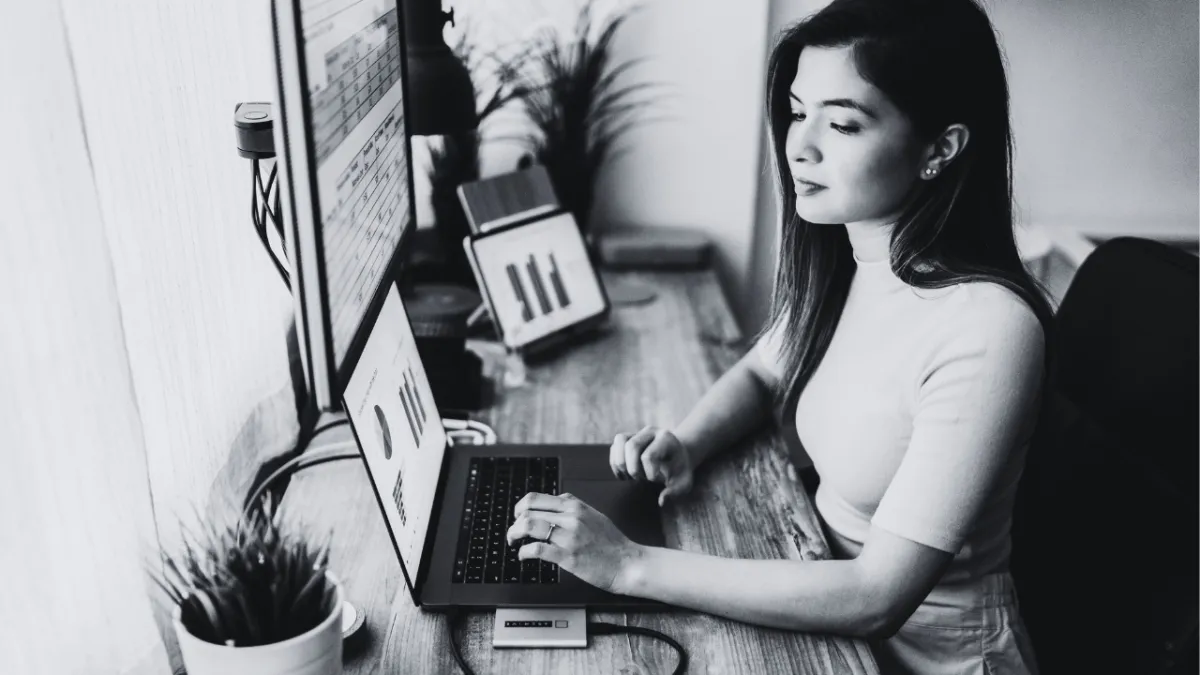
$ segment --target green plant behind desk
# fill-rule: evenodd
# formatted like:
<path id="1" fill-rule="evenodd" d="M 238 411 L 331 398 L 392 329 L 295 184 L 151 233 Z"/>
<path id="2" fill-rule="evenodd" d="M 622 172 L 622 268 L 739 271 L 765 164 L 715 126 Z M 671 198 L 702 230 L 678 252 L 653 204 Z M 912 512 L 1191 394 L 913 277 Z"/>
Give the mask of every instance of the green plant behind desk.
<path id="1" fill-rule="evenodd" d="M 334 610 L 336 590 L 328 578 L 328 545 L 312 545 L 299 533 L 285 528 L 261 510 L 253 509 L 245 532 L 239 532 L 236 524 L 225 526 L 202 525 L 195 530 L 184 533 L 183 553 L 174 557 L 163 554 L 162 568 L 151 571 L 151 577 L 180 611 L 179 618 L 184 628 L 196 638 L 218 645 L 248 647 L 278 643 L 305 634 L 320 625 Z"/>
<path id="2" fill-rule="evenodd" d="M 522 98 L 525 112 L 535 130 L 525 138 L 531 154 L 522 160 L 521 169 L 536 161 L 546 168 L 560 204 L 573 214 L 582 233 L 587 236 L 597 177 L 602 166 L 618 154 L 617 143 L 628 129 L 640 120 L 632 113 L 651 102 L 634 97 L 637 92 L 656 86 L 649 82 L 623 83 L 620 78 L 642 59 L 632 59 L 612 68 L 614 38 L 627 18 L 639 5 L 609 14 L 598 23 L 589 0 L 581 6 L 573 34 L 563 39 L 554 31 L 541 31 L 530 40 L 535 47 L 534 66 L 528 94 Z"/>

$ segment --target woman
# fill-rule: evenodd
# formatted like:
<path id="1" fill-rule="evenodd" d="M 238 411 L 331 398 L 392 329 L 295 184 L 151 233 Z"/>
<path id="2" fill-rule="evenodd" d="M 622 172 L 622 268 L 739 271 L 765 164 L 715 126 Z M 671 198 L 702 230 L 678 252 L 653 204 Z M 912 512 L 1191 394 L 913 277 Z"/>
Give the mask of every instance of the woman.
<path id="1" fill-rule="evenodd" d="M 784 33 L 769 59 L 767 109 L 784 208 L 778 273 L 771 322 L 752 350 L 720 379 L 675 430 L 650 427 L 613 439 L 611 465 L 619 476 L 664 483 L 661 500 L 689 491 L 695 466 L 765 422 L 776 404 L 795 412 L 798 433 L 821 479 L 814 501 L 837 559 L 817 562 L 728 559 L 632 544 L 599 513 L 570 496 L 528 495 L 518 504 L 510 538 L 547 539 L 521 547 L 520 558 L 543 558 L 602 588 L 762 625 L 871 637 L 885 672 L 936 673 L 1037 672 L 1008 573 L 1013 498 L 1040 403 L 1051 309 L 1019 260 L 1013 233 L 1008 93 L 1002 59 L 990 21 L 973 0 L 839 0 Z"/>

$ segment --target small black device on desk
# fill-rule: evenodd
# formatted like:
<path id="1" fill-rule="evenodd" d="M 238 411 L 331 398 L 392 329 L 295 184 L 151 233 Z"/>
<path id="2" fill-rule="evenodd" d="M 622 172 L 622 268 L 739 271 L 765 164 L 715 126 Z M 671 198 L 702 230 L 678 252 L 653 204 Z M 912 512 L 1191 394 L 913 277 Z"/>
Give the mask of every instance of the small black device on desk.
<path id="1" fill-rule="evenodd" d="M 483 391 L 482 362 L 478 355 L 466 347 L 468 332 L 468 318 L 481 302 L 479 295 L 469 289 L 451 284 L 421 283 L 404 288 L 401 292 L 407 307 L 420 356 L 429 377 L 435 402 L 440 410 L 479 410 L 484 404 Z"/>

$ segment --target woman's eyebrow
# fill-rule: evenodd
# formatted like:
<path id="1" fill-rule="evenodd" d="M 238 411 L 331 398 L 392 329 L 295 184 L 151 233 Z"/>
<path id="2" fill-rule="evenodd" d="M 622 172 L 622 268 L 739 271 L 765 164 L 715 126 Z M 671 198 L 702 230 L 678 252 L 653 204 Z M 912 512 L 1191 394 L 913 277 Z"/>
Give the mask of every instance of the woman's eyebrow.
<path id="1" fill-rule="evenodd" d="M 872 119 L 877 120 L 879 119 L 878 115 L 870 108 L 863 104 L 855 100 L 847 98 L 837 98 L 820 102 L 819 106 L 824 107 L 842 107 L 855 110 Z M 790 97 L 799 103 L 803 103 L 800 98 L 793 93 L 789 92 Z"/>

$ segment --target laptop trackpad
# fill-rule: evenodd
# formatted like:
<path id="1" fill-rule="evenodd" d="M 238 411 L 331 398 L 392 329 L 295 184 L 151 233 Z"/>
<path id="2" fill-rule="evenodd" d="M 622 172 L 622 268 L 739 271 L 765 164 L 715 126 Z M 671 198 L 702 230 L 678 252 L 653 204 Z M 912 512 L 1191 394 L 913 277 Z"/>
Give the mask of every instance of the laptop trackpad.
<path id="1" fill-rule="evenodd" d="M 644 481 L 630 481 L 614 479 L 571 479 L 564 481 L 563 492 L 569 492 L 597 510 L 608 516 L 620 531 L 636 543 L 651 546 L 665 546 L 665 541 L 657 498 L 663 488 L 661 484 Z"/>

